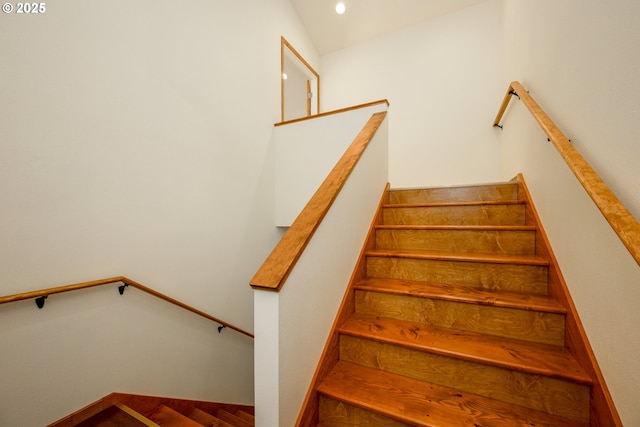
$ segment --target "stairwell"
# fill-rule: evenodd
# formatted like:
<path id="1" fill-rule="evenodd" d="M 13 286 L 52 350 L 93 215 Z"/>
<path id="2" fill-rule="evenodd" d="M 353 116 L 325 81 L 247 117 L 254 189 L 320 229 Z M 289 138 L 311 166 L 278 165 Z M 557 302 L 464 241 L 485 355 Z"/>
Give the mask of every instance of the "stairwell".
<path id="1" fill-rule="evenodd" d="M 323 365 L 316 378 L 317 387 L 309 393 L 316 406 L 311 416 L 302 415 L 300 425 L 317 425 L 325 427 L 369 426 L 384 427 L 407 426 L 458 427 L 523 426 L 575 427 L 589 425 L 592 378 L 569 351 L 565 343 L 567 307 L 550 295 L 548 287 L 549 258 L 540 253 L 536 227 L 527 220 L 530 210 L 519 195 L 519 184 L 514 181 L 501 184 L 427 189 L 391 190 L 365 250 L 358 280 L 351 287 L 335 326 L 334 344 L 328 344 Z"/>
<path id="2" fill-rule="evenodd" d="M 250 406 L 159 397 L 113 393 L 63 419 L 52 424 L 48 427 L 182 427 L 252 427 L 256 426 L 253 412 L 254 408 Z"/>
<path id="3" fill-rule="evenodd" d="M 198 427 L 202 426 L 213 427 L 251 427 L 255 426 L 254 416 L 246 412 L 239 410 L 233 414 L 221 409 L 217 410 L 215 415 L 206 412 L 195 407 L 187 413 L 183 414 L 165 405 L 160 405 L 147 417 L 158 425 L 164 427 Z"/>

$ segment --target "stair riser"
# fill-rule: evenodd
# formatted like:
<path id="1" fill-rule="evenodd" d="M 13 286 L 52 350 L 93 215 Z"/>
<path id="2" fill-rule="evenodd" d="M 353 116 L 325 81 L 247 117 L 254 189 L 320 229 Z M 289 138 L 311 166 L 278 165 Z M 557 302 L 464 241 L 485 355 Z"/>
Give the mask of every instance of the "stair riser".
<path id="1" fill-rule="evenodd" d="M 371 277 L 418 281 L 422 281 L 480 288 L 488 290 L 522 292 L 544 295 L 547 293 L 547 268 L 542 266 L 446 261 L 410 258 L 368 256 L 367 261 L 367 275 Z"/>
<path id="2" fill-rule="evenodd" d="M 409 425 L 358 407 L 324 396 L 320 396 L 319 408 L 320 418 L 324 427 L 405 427 Z"/>
<path id="3" fill-rule="evenodd" d="M 573 338 L 572 330 L 565 330 L 565 318 L 573 313 L 557 298 L 555 266 L 537 225 L 537 218 L 525 190 L 515 181 L 503 184 L 423 189 L 390 190 L 369 239 L 364 262 L 352 287 L 350 303 L 332 337 L 332 367 L 316 388 L 318 399 L 313 413 L 319 410 L 319 425 L 330 427 L 398 427 L 406 425 L 428 427 L 492 426 L 585 427 L 599 420 L 593 409 L 592 393 L 593 379 L 565 346 L 565 337 Z"/>
<path id="4" fill-rule="evenodd" d="M 195 421 L 205 426 L 218 427 L 233 427 L 232 425 L 225 422 L 221 420 L 210 414 L 196 408 L 194 408 L 189 417 Z"/>
<path id="5" fill-rule="evenodd" d="M 240 418 L 244 420 L 254 424 L 255 426 L 255 416 L 244 411 L 239 410 L 235 415 Z"/>
<path id="6" fill-rule="evenodd" d="M 478 201 L 506 201 L 517 200 L 517 184 L 500 184 L 496 185 L 483 185 L 464 187 L 453 187 L 421 189 L 391 190 L 389 196 L 389 200 L 391 204 L 409 204 L 432 203 L 471 202 Z"/>
<path id="7" fill-rule="evenodd" d="M 382 343 L 366 339 L 342 335 L 340 342 L 340 359 L 373 368 L 449 387 L 560 416 L 585 422 L 584 415 L 589 413 L 589 387 L 565 381 L 532 374 L 523 373 L 458 359 L 414 350 L 400 346 Z"/>
<path id="8" fill-rule="evenodd" d="M 183 415 L 183 414 L 165 405 L 161 405 L 151 413 L 146 415 L 148 418 L 159 425 L 165 427 L 201 427 L 200 423 Z"/>
<path id="9" fill-rule="evenodd" d="M 564 315 L 552 313 L 544 313 L 533 311 L 482 305 L 461 303 L 457 302 L 365 291 L 356 291 L 355 299 L 356 305 L 356 312 L 362 314 L 411 321 L 441 327 L 445 327 L 534 342 L 558 345 L 564 345 Z"/>
<path id="10" fill-rule="evenodd" d="M 111 426 L 134 427 L 148 427 L 154 423 L 150 420 L 147 420 L 137 414 L 131 412 L 131 410 L 126 410 L 121 407 L 111 406 L 99 413 L 81 422 L 73 422 L 72 426 L 79 427 L 102 427 Z"/>
<path id="11" fill-rule="evenodd" d="M 470 230 L 426 230 L 404 229 L 377 229 L 376 234 L 376 245 L 377 249 L 410 250 L 420 250 L 466 254 L 473 253 L 520 256 L 535 254 L 535 231 Z"/>
<path id="12" fill-rule="evenodd" d="M 216 414 L 217 418 L 218 418 L 231 425 L 235 427 L 254 427 L 255 423 L 251 421 L 245 420 L 242 418 L 223 410 L 219 410 Z"/>
<path id="13" fill-rule="evenodd" d="M 383 223 L 387 225 L 420 225 L 424 224 L 439 225 L 525 225 L 525 204 L 515 205 L 472 205 L 417 207 L 386 207 L 383 211 Z"/>

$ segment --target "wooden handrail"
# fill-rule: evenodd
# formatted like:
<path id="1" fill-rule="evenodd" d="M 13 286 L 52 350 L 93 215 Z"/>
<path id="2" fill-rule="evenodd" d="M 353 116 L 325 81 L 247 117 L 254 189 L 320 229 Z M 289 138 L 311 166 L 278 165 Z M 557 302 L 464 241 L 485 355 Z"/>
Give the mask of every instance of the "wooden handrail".
<path id="1" fill-rule="evenodd" d="M 133 280 L 123 276 L 117 276 L 109 278 L 44 289 L 0 297 L 0 305 L 23 300 L 45 297 L 55 294 L 67 292 L 115 283 L 122 283 L 126 285 L 134 287 L 140 290 L 193 313 L 217 323 L 223 327 L 231 329 L 248 336 L 254 339 L 254 335 L 227 322 L 221 320 L 204 312 L 166 295 L 152 289 Z"/>
<path id="2" fill-rule="evenodd" d="M 294 266 L 317 229 L 368 145 L 386 116 L 386 112 L 374 113 L 314 194 L 271 253 L 256 273 L 250 282 L 252 288 L 262 290 L 277 291 L 281 289 Z"/>
<path id="3" fill-rule="evenodd" d="M 513 95 L 518 96 L 528 109 L 579 181 L 635 260 L 640 266 L 640 224 L 620 201 L 590 165 L 580 154 L 561 131 L 518 81 L 514 81 L 510 85 L 495 119 L 493 125 L 498 127 L 505 111 Z"/>
<path id="4" fill-rule="evenodd" d="M 325 112 L 309 116 L 302 117 L 285 121 L 280 122 L 273 125 L 276 126 L 280 126 L 302 121 L 310 120 L 318 118 L 341 113 L 358 109 L 365 108 L 379 104 L 385 104 L 389 107 L 389 103 L 387 99 L 382 99 L 380 100 L 366 103 Z"/>

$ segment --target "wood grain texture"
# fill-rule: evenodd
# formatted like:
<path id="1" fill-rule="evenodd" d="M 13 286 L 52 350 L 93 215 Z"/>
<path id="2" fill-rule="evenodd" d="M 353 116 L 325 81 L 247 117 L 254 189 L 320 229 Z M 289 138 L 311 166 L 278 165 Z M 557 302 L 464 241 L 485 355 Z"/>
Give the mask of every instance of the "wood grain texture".
<path id="1" fill-rule="evenodd" d="M 157 396 L 142 395 L 122 393 L 111 393 L 110 400 L 122 403 L 142 414 L 147 414 L 159 405 L 165 405 L 185 414 L 190 413 L 195 407 L 213 415 L 219 410 L 223 410 L 233 413 L 239 410 L 245 411 L 251 413 L 255 412 L 253 406 L 232 404 L 219 402 L 197 401 L 188 399 L 182 399 Z"/>
<path id="2" fill-rule="evenodd" d="M 466 257 L 418 253 L 412 253 L 405 251 L 384 251 L 374 250 L 367 253 L 367 275 L 371 277 L 430 282 L 435 283 L 447 283 L 453 285 L 475 287 L 490 290 L 499 290 L 540 294 L 547 294 L 547 263 L 539 258 L 487 257 L 470 256 Z M 521 262 L 512 264 L 504 261 L 508 259 Z"/>
<path id="3" fill-rule="evenodd" d="M 353 405 L 323 396 L 320 396 L 320 412 L 323 422 L 317 427 L 405 427 L 409 425 L 374 412 L 368 411 Z"/>
<path id="4" fill-rule="evenodd" d="M 339 360 L 339 327 L 355 313 L 354 285 L 366 278 L 366 252 L 375 247 L 374 230 L 376 225 L 382 224 L 382 208 L 388 201 L 390 185 L 387 183 L 370 226 L 366 240 L 359 255 L 357 263 L 342 301 L 335 320 L 324 348 L 312 380 L 309 387 L 295 425 L 297 427 L 317 427 L 320 413 L 319 400 L 316 390 L 321 381 Z"/>
<path id="5" fill-rule="evenodd" d="M 201 424 L 164 405 L 160 405 L 147 416 L 150 419 L 162 427 L 202 427 Z"/>
<path id="6" fill-rule="evenodd" d="M 587 424 L 524 408 L 516 408 L 512 405 L 461 391 L 345 362 L 339 362 L 336 367 L 320 386 L 318 392 L 322 394 L 414 426 L 437 427 L 492 426 L 519 427 L 586 427 Z"/>
<path id="7" fill-rule="evenodd" d="M 254 289 L 276 291 L 281 289 L 300 256 L 336 198 L 371 140 L 386 116 L 386 112 L 374 113 L 367 123 L 337 163 L 316 192 L 251 280 L 250 284 Z"/>
<path id="8" fill-rule="evenodd" d="M 117 400 L 112 399 L 112 394 L 110 394 L 62 418 L 48 425 L 47 427 L 73 427 L 78 425 L 82 422 L 98 414 L 117 402 Z"/>
<path id="9" fill-rule="evenodd" d="M 450 252 L 458 254 L 469 253 L 478 254 L 535 255 L 535 228 L 524 226 L 467 226 L 441 225 L 437 226 L 407 225 L 383 225 L 376 229 L 376 245 L 378 249 L 420 250 L 442 252 Z"/>
<path id="10" fill-rule="evenodd" d="M 48 427 L 73 427 L 97 414 L 113 405 L 122 405 L 139 414 L 150 414 L 154 409 L 160 405 L 165 405 L 174 409 L 183 414 L 189 414 L 194 408 L 198 408 L 210 414 L 212 414 L 221 409 L 231 412 L 244 411 L 253 414 L 254 410 L 253 406 L 214 402 L 198 401 L 156 396 L 140 395 L 124 393 L 112 393 L 63 418 L 49 425 Z M 95 426 L 89 422 L 87 426 Z"/>
<path id="11" fill-rule="evenodd" d="M 236 331 L 251 338 L 255 338 L 253 334 L 238 327 L 230 323 L 224 321 L 198 309 L 182 302 L 167 295 L 154 290 L 153 289 L 125 277 L 123 277 L 121 281 L 140 290 L 156 297 L 207 319 L 220 325 Z"/>
<path id="12" fill-rule="evenodd" d="M 416 298 L 411 296 L 397 295 L 378 292 L 356 291 L 356 313 L 366 315 L 385 317 L 427 324 L 432 326 L 445 327 L 461 330 L 548 344 L 564 345 L 564 315 L 560 314 L 463 303 L 427 298 Z"/>
<path id="13" fill-rule="evenodd" d="M 415 225 L 420 224 L 443 225 L 525 225 L 525 204 L 518 201 L 510 202 L 489 202 L 429 204 L 413 205 L 409 204 L 399 205 L 385 205 L 384 210 L 384 223 L 388 225 Z"/>
<path id="14" fill-rule="evenodd" d="M 189 418 L 207 427 L 235 427 L 230 424 L 208 413 L 197 408 L 194 408 L 189 415 Z"/>
<path id="15" fill-rule="evenodd" d="M 250 421 L 231 413 L 224 410 L 218 410 L 216 414 L 218 418 L 219 418 L 235 427 L 254 427 L 254 422 Z"/>
<path id="16" fill-rule="evenodd" d="M 74 427 L 111 427 L 115 426 L 124 427 L 160 427 L 160 425 L 146 418 L 122 404 L 116 404 L 107 408 L 103 411 L 80 423 L 74 425 Z"/>
<path id="17" fill-rule="evenodd" d="M 401 346 L 421 351 L 517 371 L 532 374 L 572 381 L 584 385 L 592 385 L 591 377 L 565 347 L 546 345 L 464 331 L 435 327 L 419 323 L 375 316 L 355 315 L 349 321 L 344 323 L 340 329 L 341 336 L 353 336 Z"/>
<path id="18" fill-rule="evenodd" d="M 589 386 L 577 384 L 573 382 L 509 369 L 504 369 L 483 363 L 476 363 L 465 360 L 413 349 L 403 346 L 343 335 L 341 339 L 341 360 L 440 385 L 455 388 L 459 390 L 568 418 L 583 422 L 588 422 L 590 395 Z"/>
<path id="19" fill-rule="evenodd" d="M 497 188 L 507 189 L 508 202 L 449 201 L 424 202 L 425 194 L 420 190 L 401 191 L 405 197 L 412 193 L 424 199 L 415 204 L 406 200 L 394 205 L 391 190 L 388 203 L 383 208 L 382 219 L 401 222 L 408 218 L 411 224 L 383 224 L 375 227 L 374 247 L 367 245 L 364 277 L 353 285 L 355 313 L 341 315 L 339 358 L 332 372 L 323 379 L 317 389 L 320 396 L 318 425 L 434 425 L 478 426 L 505 425 L 586 425 L 600 419 L 591 402 L 594 378 L 565 347 L 567 308 L 548 285 L 553 279 L 547 252 L 541 241 L 537 223 L 517 180 L 508 185 L 487 186 L 489 192 L 471 193 L 476 198 L 486 197 Z M 450 246 L 433 247 L 428 232 L 488 231 L 527 231 L 527 254 L 483 253 L 486 247 L 451 245 L 452 235 L 436 237 Z M 488 217 L 485 207 L 495 205 L 515 206 L 520 210 L 514 218 L 509 214 L 494 215 L 495 224 L 474 224 L 475 219 L 454 213 L 460 206 L 476 208 L 482 222 Z M 442 387 L 460 400 L 448 400 L 431 412 L 432 399 L 424 391 Z M 467 224 L 446 223 L 432 224 L 429 220 L 443 221 L 446 214 L 426 215 L 418 211 L 434 208 L 456 215 Z M 453 412 L 434 418 L 439 409 L 473 407 L 463 411 L 469 418 L 460 418 Z M 384 210 L 414 208 L 410 217 L 385 216 Z M 478 397 L 493 408 L 486 413 L 474 411 Z M 417 418 L 427 413 L 427 419 L 406 418 L 414 404 Z M 446 200 L 449 189 L 435 190 L 436 196 Z M 468 235 L 464 240 L 482 241 L 482 235 Z M 335 374 L 343 370 L 343 377 L 331 386 Z M 371 370 L 356 379 L 358 369 Z M 463 195 L 466 191 L 456 188 L 453 194 Z M 501 242 L 503 250 L 509 243 Z"/>
<path id="20" fill-rule="evenodd" d="M 498 291 L 493 290 L 489 291 L 479 288 L 455 286 L 448 284 L 443 284 L 391 279 L 368 278 L 357 283 L 354 289 L 358 290 L 433 299 L 472 304 L 511 308 L 533 311 L 541 311 L 549 313 L 566 314 L 566 308 L 550 296 L 526 293 Z"/>
<path id="21" fill-rule="evenodd" d="M 507 89 L 506 93 L 500 106 L 497 114 L 494 120 L 493 125 L 495 127 L 501 127 L 500 123 L 505 112 L 510 102 L 512 97 L 515 93 L 511 84 Z"/>
<path id="22" fill-rule="evenodd" d="M 494 125 L 499 124 L 507 104 L 511 98 L 510 91 L 515 91 L 523 102 L 571 170 L 596 205 L 636 262 L 640 265 L 640 223 L 631 214 L 593 168 L 583 157 L 522 85 L 515 80 L 510 85 L 505 99 L 495 120 Z"/>
<path id="23" fill-rule="evenodd" d="M 255 424 L 255 416 L 245 411 L 240 410 L 235 413 L 235 414 L 237 417 L 249 422 Z"/>
<path id="24" fill-rule="evenodd" d="M 477 201 L 500 201 L 517 200 L 517 183 L 498 183 L 493 184 L 466 186 L 459 186 L 432 188 L 402 189 L 393 189 L 390 193 L 390 204 L 415 204 L 438 203 L 466 202 Z"/>
<path id="25" fill-rule="evenodd" d="M 114 277 L 84 282 L 61 286 L 54 287 L 5 296 L 0 297 L 0 304 L 2 304 L 29 299 L 33 299 L 44 296 L 73 291 L 99 286 L 121 282 L 125 279 L 123 275 Z"/>
<path id="26" fill-rule="evenodd" d="M 120 283 L 131 286 L 160 299 L 212 321 L 222 326 L 227 327 L 249 337 L 254 338 L 253 334 L 200 310 L 133 280 L 123 276 L 118 276 L 109 278 L 44 289 L 0 297 L 0 304 L 13 302 L 61 293 L 76 291 L 109 284 Z"/>
<path id="27" fill-rule="evenodd" d="M 565 340 L 568 347 L 579 362 L 594 380 L 592 389 L 591 422 L 594 427 L 621 427 L 622 423 L 614 403 L 594 354 L 574 303 L 572 299 L 567 285 L 561 272 L 559 265 L 538 214 L 523 176 L 520 174 L 513 180 L 519 183 L 519 198 L 527 203 L 527 223 L 537 226 L 537 251 L 550 261 L 548 286 L 550 295 L 554 297 L 568 309 L 565 324 Z"/>

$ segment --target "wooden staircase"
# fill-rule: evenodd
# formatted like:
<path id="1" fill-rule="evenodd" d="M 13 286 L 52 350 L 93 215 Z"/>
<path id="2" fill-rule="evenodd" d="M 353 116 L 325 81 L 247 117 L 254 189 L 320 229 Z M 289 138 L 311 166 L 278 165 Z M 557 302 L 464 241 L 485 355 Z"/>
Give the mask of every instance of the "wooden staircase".
<path id="1" fill-rule="evenodd" d="M 161 427 L 199 427 L 203 426 L 212 427 L 251 427 L 255 426 L 254 416 L 244 411 L 238 411 L 234 414 L 223 410 L 217 410 L 215 416 L 197 408 L 197 407 L 183 414 L 165 405 L 160 405 L 147 417 Z"/>
<path id="2" fill-rule="evenodd" d="M 148 396 L 114 393 L 47 427 L 180 427 L 255 427 L 253 408 L 248 406 Z"/>
<path id="3" fill-rule="evenodd" d="M 298 423 L 303 426 L 344 427 L 359 426 L 384 427 L 407 426 L 456 427 L 524 426 L 583 427 L 589 425 L 593 377 L 570 352 L 566 344 L 568 307 L 549 290 L 550 256 L 541 247 L 541 232 L 522 193 L 521 183 L 514 181 L 500 184 L 432 189 L 390 190 L 383 206 L 338 317 Z"/>

